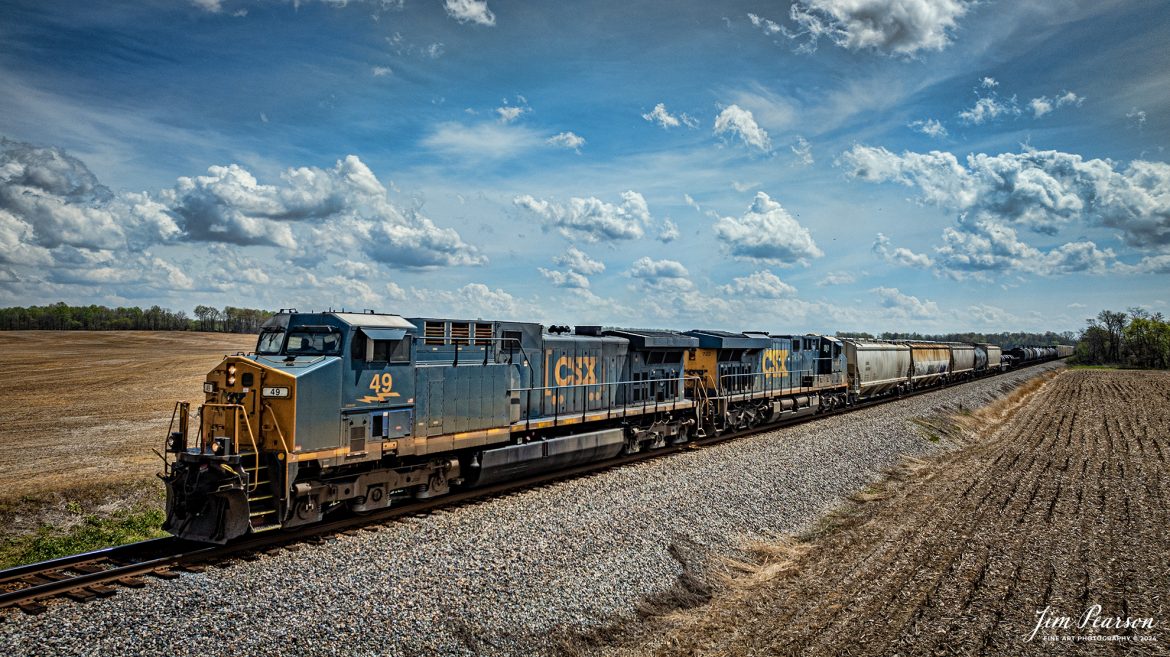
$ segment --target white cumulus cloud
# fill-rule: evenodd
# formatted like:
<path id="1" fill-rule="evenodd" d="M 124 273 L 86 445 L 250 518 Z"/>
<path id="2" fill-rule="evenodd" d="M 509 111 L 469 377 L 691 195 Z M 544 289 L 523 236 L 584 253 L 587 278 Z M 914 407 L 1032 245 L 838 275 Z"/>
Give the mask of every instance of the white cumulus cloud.
<path id="1" fill-rule="evenodd" d="M 972 3 L 965 0 L 806 0 L 793 3 L 790 10 L 790 17 L 797 26 L 797 31 L 783 30 L 788 37 L 805 40 L 802 50 L 814 51 L 820 38 L 827 38 L 838 46 L 851 50 L 870 50 L 884 54 L 904 56 L 913 56 L 921 51 L 939 51 L 948 46 L 961 18 L 965 15 Z M 765 23 L 752 21 L 767 32 L 772 28 Z"/>
<path id="2" fill-rule="evenodd" d="M 905 294 L 897 288 L 883 287 L 878 287 L 871 290 L 878 298 L 880 306 L 899 318 L 910 319 L 926 319 L 938 316 L 940 311 L 936 302 L 928 300 L 921 300 L 915 296 Z"/>
<path id="3" fill-rule="evenodd" d="M 971 154 L 962 163 L 952 153 L 933 151 L 927 154 L 908 152 L 897 155 L 883 148 L 855 145 L 838 159 L 850 176 L 872 182 L 891 181 L 919 189 L 923 201 L 964 214 L 969 220 L 992 219 L 1047 234 L 1076 222 L 1119 230 L 1127 243 L 1138 248 L 1170 249 L 1170 164 L 1137 160 L 1125 165 L 1108 160 L 1090 159 L 1066 152 L 1025 149 L 1021 153 Z"/>
<path id="4" fill-rule="evenodd" d="M 669 219 L 664 219 L 659 228 L 657 239 L 665 244 L 673 241 L 681 236 L 678 226 L 674 222 Z"/>
<path id="5" fill-rule="evenodd" d="M 573 150 L 579 152 L 581 147 L 585 145 L 586 141 L 584 138 L 570 131 L 566 131 L 555 135 L 545 140 L 547 144 Z"/>
<path id="6" fill-rule="evenodd" d="M 666 130 L 673 127 L 678 127 L 682 124 L 679 119 L 668 112 L 664 103 L 658 103 L 651 112 L 642 114 L 642 118 L 648 122 L 657 123 Z"/>
<path id="7" fill-rule="evenodd" d="M 593 259 L 584 252 L 574 246 L 570 246 L 565 253 L 553 259 L 555 263 L 571 271 L 586 275 L 594 275 L 604 272 L 606 268 L 604 263 L 598 260 Z"/>
<path id="8" fill-rule="evenodd" d="M 958 113 L 961 122 L 971 125 L 979 125 L 996 120 L 1002 117 L 1019 115 L 1020 111 L 1015 98 L 1001 99 L 996 94 L 978 98 L 974 106 Z"/>
<path id="9" fill-rule="evenodd" d="M 564 269 L 562 270 L 552 270 L 544 268 L 539 268 L 540 274 L 558 287 L 582 289 L 588 289 L 590 285 L 589 276 L 602 273 L 606 268 L 603 262 L 593 259 L 584 252 L 574 246 L 570 246 L 565 253 L 554 258 L 553 262 Z"/>
<path id="10" fill-rule="evenodd" d="M 796 288 L 782 280 L 770 271 L 766 269 L 754 272 L 748 276 L 734 278 L 732 283 L 720 287 L 720 292 L 731 297 L 746 297 L 764 299 L 776 299 L 796 296 Z"/>
<path id="11" fill-rule="evenodd" d="M 516 206 L 529 211 L 541 218 L 546 226 L 554 228 L 567 239 L 580 239 L 591 242 L 641 239 L 651 219 L 649 210 L 643 195 L 631 190 L 622 194 L 621 204 L 607 203 L 595 197 L 574 197 L 564 204 L 523 195 L 514 197 L 513 202 Z"/>
<path id="12" fill-rule="evenodd" d="M 449 16 L 462 23 L 473 23 L 485 26 L 493 26 L 495 22 L 495 16 L 488 6 L 486 0 L 445 0 L 444 8 Z"/>
<path id="13" fill-rule="evenodd" d="M 1033 113 L 1034 118 L 1039 118 L 1050 113 L 1056 109 L 1069 105 L 1074 105 L 1078 106 L 1083 103 L 1084 98 L 1071 91 L 1066 91 L 1051 98 L 1044 96 L 1034 98 L 1029 101 L 1029 106 Z"/>
<path id="14" fill-rule="evenodd" d="M 762 191 L 757 193 L 753 203 L 741 218 L 722 217 L 714 225 L 715 234 L 730 255 L 745 259 L 781 265 L 804 263 L 809 259 L 823 256 L 823 252 L 817 247 L 807 228 L 801 225 L 778 203 Z"/>
<path id="15" fill-rule="evenodd" d="M 666 259 L 657 260 L 644 256 L 635 261 L 627 272 L 628 276 L 644 281 L 652 287 L 674 290 L 686 290 L 693 289 L 693 283 L 688 279 L 689 273 L 685 266 L 678 261 Z"/>
<path id="16" fill-rule="evenodd" d="M 915 253 L 904 247 L 891 248 L 890 240 L 883 233 L 878 233 L 872 246 L 872 251 L 884 260 L 888 262 L 902 266 L 924 268 L 929 267 L 934 263 L 928 255 Z"/>
<path id="17" fill-rule="evenodd" d="M 746 146 L 766 152 L 771 150 L 771 141 L 766 131 L 757 124 L 751 111 L 732 104 L 722 110 L 715 120 L 714 125 L 714 135 L 726 135 L 738 137 Z"/>

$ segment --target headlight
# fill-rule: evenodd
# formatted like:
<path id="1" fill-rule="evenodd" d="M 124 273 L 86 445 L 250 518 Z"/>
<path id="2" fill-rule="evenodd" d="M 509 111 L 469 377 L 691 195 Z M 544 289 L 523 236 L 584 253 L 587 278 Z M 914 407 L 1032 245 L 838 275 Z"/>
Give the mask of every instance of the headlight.
<path id="1" fill-rule="evenodd" d="M 205 393 L 210 394 L 216 391 L 215 382 L 205 382 L 203 388 Z"/>
<path id="2" fill-rule="evenodd" d="M 262 396 L 266 397 L 283 398 L 289 397 L 290 388 L 286 387 L 264 387 L 262 390 Z"/>

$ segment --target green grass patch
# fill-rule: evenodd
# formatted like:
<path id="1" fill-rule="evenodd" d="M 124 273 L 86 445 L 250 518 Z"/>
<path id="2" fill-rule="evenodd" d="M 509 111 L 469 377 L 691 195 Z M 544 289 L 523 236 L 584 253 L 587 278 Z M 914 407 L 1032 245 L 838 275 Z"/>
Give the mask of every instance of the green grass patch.
<path id="1" fill-rule="evenodd" d="M 36 533 L 5 540 L 0 544 L 0 568 L 6 568 L 90 551 L 118 545 L 167 536 L 160 528 L 164 520 L 163 509 L 144 506 L 117 512 L 109 516 L 86 515 L 80 523 L 66 530 L 43 524 Z"/>
<path id="2" fill-rule="evenodd" d="M 1075 364 L 1071 365 L 1068 365 L 1068 369 L 1073 370 L 1115 370 L 1122 369 L 1115 365 L 1086 365 Z"/>

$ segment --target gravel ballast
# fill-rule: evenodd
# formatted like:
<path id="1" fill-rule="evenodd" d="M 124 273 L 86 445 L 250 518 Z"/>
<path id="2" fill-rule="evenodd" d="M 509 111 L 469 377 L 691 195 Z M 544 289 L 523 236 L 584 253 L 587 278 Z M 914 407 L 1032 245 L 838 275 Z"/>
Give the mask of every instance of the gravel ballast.
<path id="1" fill-rule="evenodd" d="M 310 545 L 169 580 L 150 580 L 149 586 L 88 604 L 53 602 L 41 616 L 8 613 L 0 626 L 0 651 L 7 655 L 216 654 L 245 655 L 531 655 L 547 647 L 554 630 L 598 625 L 613 614 L 631 612 L 640 598 L 669 588 L 682 570 L 667 549 L 673 541 L 694 544 L 714 554 L 733 554 L 744 541 L 801 531 L 906 455 L 921 455 L 949 447 L 931 440 L 912 420 L 943 412 L 981 407 L 1010 385 L 1062 365 L 1051 363 L 935 392 L 481 502 Z"/>

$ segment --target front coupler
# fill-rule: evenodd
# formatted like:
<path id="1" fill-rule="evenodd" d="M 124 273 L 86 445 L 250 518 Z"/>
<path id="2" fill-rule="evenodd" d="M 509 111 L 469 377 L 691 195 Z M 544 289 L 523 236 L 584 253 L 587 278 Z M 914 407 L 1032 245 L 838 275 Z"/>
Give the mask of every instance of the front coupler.
<path id="1" fill-rule="evenodd" d="M 195 541 L 222 544 L 247 533 L 250 529 L 249 506 L 243 471 L 221 460 L 180 461 L 173 465 L 168 476 L 163 478 L 167 491 L 166 519 L 162 528 L 180 538 Z"/>

